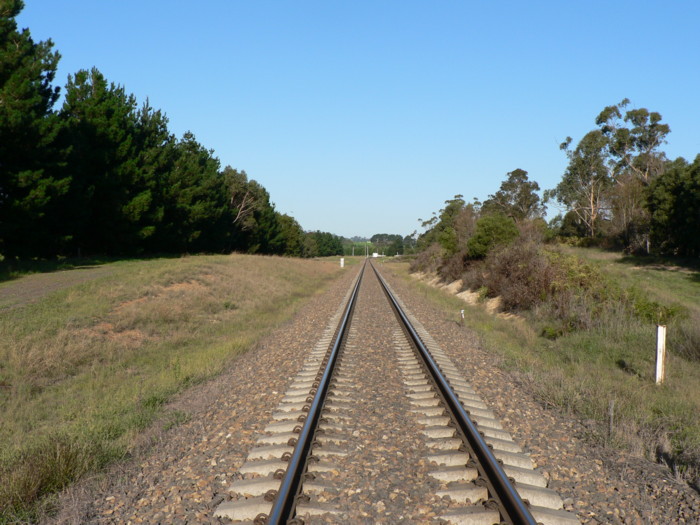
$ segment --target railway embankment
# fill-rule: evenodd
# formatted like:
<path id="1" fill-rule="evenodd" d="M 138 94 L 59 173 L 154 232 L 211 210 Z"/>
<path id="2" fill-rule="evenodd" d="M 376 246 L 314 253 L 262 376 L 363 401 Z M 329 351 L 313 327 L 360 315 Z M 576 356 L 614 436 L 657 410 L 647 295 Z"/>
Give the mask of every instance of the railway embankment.
<path id="1" fill-rule="evenodd" d="M 349 272 L 325 292 L 312 298 L 285 327 L 273 331 L 251 351 L 240 356 L 232 366 L 216 379 L 197 385 L 180 395 L 172 407 L 188 415 L 182 423 L 158 434 L 146 451 L 112 468 L 107 475 L 78 485 L 63 496 L 63 523 L 76 517 L 85 522 L 173 522 L 221 523 L 225 519 L 213 517 L 216 508 L 226 499 L 228 490 L 291 384 L 348 291 L 352 277 Z M 387 265 L 386 279 L 502 422 L 532 458 L 542 474 L 562 497 L 564 507 L 577 515 L 583 523 L 692 523 L 700 511 L 698 494 L 670 473 L 668 468 L 645 459 L 633 451 L 619 449 L 591 437 L 595 431 L 592 420 L 581 419 L 569 411 L 544 402 L 523 383 L 523 378 L 507 357 L 486 346 L 492 343 L 476 332 L 481 323 L 494 323 L 494 317 L 483 312 L 484 318 L 464 327 L 456 323 L 454 299 L 409 279 L 401 268 Z M 362 491 L 355 495 L 360 506 L 371 508 Z M 380 461 L 373 467 L 379 476 L 383 467 Z M 401 492 L 393 498 L 404 498 Z"/>

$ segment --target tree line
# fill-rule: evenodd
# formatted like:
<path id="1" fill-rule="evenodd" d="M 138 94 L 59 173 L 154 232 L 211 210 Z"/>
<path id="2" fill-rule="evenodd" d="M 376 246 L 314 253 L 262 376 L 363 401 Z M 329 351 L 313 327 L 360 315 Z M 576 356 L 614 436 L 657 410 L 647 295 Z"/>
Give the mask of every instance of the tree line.
<path id="1" fill-rule="evenodd" d="M 418 219 L 425 230 L 417 239 L 417 248 L 420 253 L 431 249 L 443 262 L 459 252 L 468 259 L 482 259 L 493 246 L 511 241 L 520 230 L 539 231 L 541 236 L 585 245 L 596 244 L 612 248 L 620 248 L 629 253 L 687 256 L 700 256 L 700 155 L 691 163 L 682 158 L 671 161 L 661 149 L 670 130 L 660 114 L 646 109 L 626 109 L 630 101 L 626 99 L 618 104 L 606 107 L 595 120 L 597 128 L 587 133 L 574 148 L 570 136 L 560 147 L 569 161 L 561 180 L 555 188 L 544 191 L 541 198 L 539 183 L 529 180 L 527 171 L 517 169 L 507 174 L 498 191 L 482 203 L 475 199 L 468 204 L 460 194 L 445 202 L 445 207 L 427 220 Z M 544 220 L 547 204 L 556 204 L 563 212 L 546 224 Z"/>
<path id="2" fill-rule="evenodd" d="M 251 253 L 280 254 L 309 257 L 342 253 L 341 238 L 325 232 L 305 232 L 293 217 L 277 212 L 265 188 L 246 174 L 229 166 L 221 167 L 219 160 L 189 132 L 177 139 L 169 130 L 167 116 L 146 102 L 141 104 L 121 86 L 107 80 L 97 68 L 79 71 L 68 78 L 61 107 L 55 108 L 61 90 L 53 84 L 60 56 L 50 41 L 34 42 L 28 29 L 19 30 L 15 19 L 24 6 L 22 0 L 4 0 L 0 8 L 0 254 L 6 258 L 169 253 L 242 251 Z"/>
<path id="3" fill-rule="evenodd" d="M 669 125 L 663 122 L 661 114 L 644 108 L 628 108 L 630 101 L 624 98 L 620 103 L 606 107 L 595 119 L 597 127 L 584 135 L 575 148 L 571 147 L 572 140 L 569 136 L 560 147 L 567 155 L 569 163 L 560 183 L 553 189 L 545 192 L 545 199 L 556 202 L 564 208 L 564 213 L 553 223 L 559 234 L 565 237 L 578 237 L 620 247 L 631 253 L 652 253 L 668 255 L 700 256 L 700 155 L 691 163 L 682 158 L 670 161 L 662 149 L 670 130 Z"/>

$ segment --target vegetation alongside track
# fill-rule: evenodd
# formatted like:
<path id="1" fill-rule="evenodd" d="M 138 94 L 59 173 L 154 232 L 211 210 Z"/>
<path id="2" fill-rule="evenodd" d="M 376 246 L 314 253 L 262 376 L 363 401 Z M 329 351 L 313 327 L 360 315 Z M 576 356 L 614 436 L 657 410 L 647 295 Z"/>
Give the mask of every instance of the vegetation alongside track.
<path id="1" fill-rule="evenodd" d="M 700 346 L 700 317 L 700 274 L 697 269 L 658 264 L 658 259 L 630 258 L 598 250 L 564 248 L 549 251 L 558 269 L 567 269 L 569 286 L 577 283 L 573 295 L 567 296 L 568 306 L 575 309 L 573 319 L 589 319 L 587 324 L 568 328 L 556 311 L 555 301 L 541 301 L 527 308 L 516 308 L 519 317 L 506 319 L 489 314 L 482 306 L 465 306 L 464 301 L 411 279 L 452 318 L 457 319 L 456 312 L 464 307 L 466 324 L 481 335 L 485 347 L 503 358 L 502 364 L 525 382 L 542 402 L 596 422 L 594 438 L 607 445 L 625 447 L 650 459 L 666 462 L 676 475 L 696 484 L 700 482 Z M 520 297 L 533 296 L 532 275 L 547 271 L 524 258 L 521 246 L 510 249 L 526 272 L 508 271 L 508 291 Z M 661 387 L 654 384 L 655 350 L 655 323 L 658 319 L 669 323 L 669 351 L 666 382 Z M 405 277 L 409 274 L 408 263 L 389 265 Z M 491 266 L 486 273 L 494 280 L 495 267 Z M 486 298 L 489 289 L 481 288 L 481 298 Z M 514 270 L 517 266 L 512 259 L 508 270 Z M 500 256 L 502 264 L 507 250 L 503 249 Z"/>
<path id="2" fill-rule="evenodd" d="M 3 0 L 0 4 L 0 168 L 0 276 L 25 269 L 38 259 L 52 260 L 65 257 L 118 257 L 163 254 L 240 252 L 311 257 L 342 254 L 342 239 L 328 232 L 305 232 L 293 216 L 277 212 L 267 190 L 243 171 L 225 165 L 189 131 L 178 140 L 170 131 L 167 116 L 147 101 L 142 104 L 122 86 L 110 81 L 95 67 L 70 74 L 63 92 L 53 84 L 60 57 L 51 40 L 34 42 L 28 29 L 18 28 L 16 18 L 25 6 L 23 0 Z M 61 108 L 55 107 L 62 95 Z"/>
<path id="3" fill-rule="evenodd" d="M 341 274 L 337 262 L 238 255 L 224 256 L 205 256 L 113 263 L 107 276 L 51 294 L 33 304 L 4 311 L 0 321 L 0 522 L 32 521 L 52 507 L 54 493 L 81 476 L 128 455 L 138 434 L 160 416 L 170 426 L 187 416 L 177 413 L 164 413 L 163 406 L 172 395 L 221 371 L 275 326 L 289 318 L 303 301 Z"/>

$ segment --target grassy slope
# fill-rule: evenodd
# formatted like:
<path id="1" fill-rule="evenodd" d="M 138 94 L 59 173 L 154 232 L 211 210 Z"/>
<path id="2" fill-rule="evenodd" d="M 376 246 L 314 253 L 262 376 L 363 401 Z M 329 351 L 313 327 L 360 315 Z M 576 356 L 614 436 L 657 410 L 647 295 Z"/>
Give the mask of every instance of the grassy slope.
<path id="1" fill-rule="evenodd" d="M 649 294 L 651 298 L 663 304 L 679 304 L 695 314 L 700 314 L 700 267 L 682 266 L 676 265 L 672 262 L 650 257 L 639 257 L 625 256 L 619 253 L 606 251 L 594 248 L 584 248 L 562 247 L 563 250 L 598 264 L 608 274 L 621 284 L 625 286 L 636 286 Z"/>
<path id="2" fill-rule="evenodd" d="M 0 522 L 31 518 L 41 509 L 33 502 L 78 477 L 128 453 L 135 436 L 155 419 L 168 397 L 223 370 L 240 353 L 249 348 L 269 330 L 290 317 L 302 302 L 341 274 L 337 262 L 230 255 L 113 263 L 107 276 L 51 294 L 33 304 L 0 313 Z M 51 503 L 44 497 L 42 506 Z"/>
<path id="3" fill-rule="evenodd" d="M 700 363 L 683 359 L 671 352 L 667 361 L 667 382 L 661 386 L 654 385 L 655 349 L 655 327 L 647 322 L 611 319 L 601 329 L 567 334 L 553 341 L 539 336 L 535 316 L 525 322 L 501 319 L 488 314 L 481 307 L 466 305 L 466 323 L 481 335 L 486 349 L 500 356 L 502 365 L 521 376 L 543 402 L 600 423 L 599 439 L 604 443 L 628 448 L 637 453 L 655 459 L 661 454 L 667 457 L 678 474 L 693 480 L 700 474 Z M 597 251 L 585 252 L 578 249 L 577 254 L 588 259 L 597 260 L 603 270 L 623 286 L 636 286 L 645 290 L 652 298 L 663 304 L 681 303 L 691 314 L 700 308 L 700 282 L 693 271 L 671 271 L 651 266 L 634 269 L 627 259 Z M 401 264 L 391 266 L 420 288 L 451 316 L 465 305 L 461 300 L 408 278 L 408 264 Z M 614 403 L 613 433 L 608 435 L 610 403 Z"/>

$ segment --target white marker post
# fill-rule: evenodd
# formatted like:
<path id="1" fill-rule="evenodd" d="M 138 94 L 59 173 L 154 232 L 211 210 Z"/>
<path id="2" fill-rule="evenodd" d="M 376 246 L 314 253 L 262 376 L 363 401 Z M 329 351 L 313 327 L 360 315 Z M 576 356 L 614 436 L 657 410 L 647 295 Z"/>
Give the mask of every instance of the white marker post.
<path id="1" fill-rule="evenodd" d="M 342 256 L 340 259 L 340 267 L 343 268 L 344 268 L 344 259 Z"/>
<path id="2" fill-rule="evenodd" d="M 656 384 L 662 384 L 665 378 L 665 364 L 666 342 L 666 325 L 657 325 L 657 341 L 656 364 Z"/>

